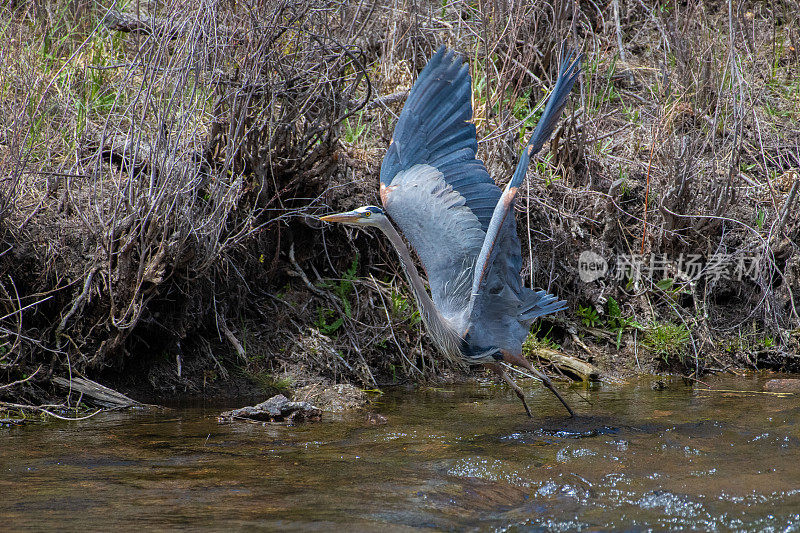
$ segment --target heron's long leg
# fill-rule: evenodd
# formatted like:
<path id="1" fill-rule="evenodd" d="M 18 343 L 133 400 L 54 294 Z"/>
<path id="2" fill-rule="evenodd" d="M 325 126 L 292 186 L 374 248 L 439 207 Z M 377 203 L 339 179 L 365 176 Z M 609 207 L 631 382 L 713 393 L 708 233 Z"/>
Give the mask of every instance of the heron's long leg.
<path id="1" fill-rule="evenodd" d="M 531 412 L 528 406 L 523 392 L 521 389 L 505 371 L 500 365 L 492 363 L 488 363 L 484 365 L 496 373 L 508 384 L 512 387 L 518 397 L 522 402 L 528 417 L 532 418 Z"/>
<path id="2" fill-rule="evenodd" d="M 524 368 L 531 372 L 536 378 L 540 379 L 545 386 L 555 395 L 568 411 L 571 417 L 575 416 L 574 412 L 553 385 L 550 379 L 544 374 L 533 367 L 529 361 L 520 355 L 514 355 L 504 351 L 503 354 L 503 360 L 508 363 L 511 363 Z"/>

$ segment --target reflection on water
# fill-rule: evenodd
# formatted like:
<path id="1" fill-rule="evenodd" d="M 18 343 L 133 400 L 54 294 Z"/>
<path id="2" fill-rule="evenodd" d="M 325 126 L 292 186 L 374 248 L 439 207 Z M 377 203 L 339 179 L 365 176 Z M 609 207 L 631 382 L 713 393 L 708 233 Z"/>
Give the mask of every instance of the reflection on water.
<path id="1" fill-rule="evenodd" d="M 547 391 L 529 382 L 527 390 L 536 419 L 526 419 L 517 398 L 505 388 L 470 386 L 388 392 L 373 408 L 388 419 L 386 424 L 374 426 L 362 412 L 296 427 L 216 423 L 216 409 L 186 409 L 157 412 L 109 413 L 81 422 L 0 429 L 0 517 L 6 527 L 111 529 L 115 527 L 202 528 L 326 529 L 349 523 L 358 530 L 424 528 L 494 528 L 521 531 L 592 529 L 731 529 L 788 531 L 800 529 L 800 397 L 704 391 L 676 381 L 660 392 L 645 381 L 636 384 L 567 391 L 567 398 L 581 415 L 575 419 L 564 418 L 561 407 Z M 713 380 L 712 388 L 761 390 L 759 381 Z M 592 403 L 581 401 L 578 391 Z"/>

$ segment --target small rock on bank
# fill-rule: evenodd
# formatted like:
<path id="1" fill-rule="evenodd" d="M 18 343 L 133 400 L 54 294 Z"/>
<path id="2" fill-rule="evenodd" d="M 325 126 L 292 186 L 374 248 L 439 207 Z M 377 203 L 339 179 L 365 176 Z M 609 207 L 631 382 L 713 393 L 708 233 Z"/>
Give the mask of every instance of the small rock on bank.
<path id="1" fill-rule="evenodd" d="M 254 406 L 249 406 L 221 413 L 217 419 L 221 422 L 230 422 L 236 419 L 244 419 L 269 422 L 298 422 L 312 420 L 319 420 L 321 416 L 321 410 L 305 401 L 297 402 L 290 401 L 284 396 L 280 394 Z"/>
<path id="2" fill-rule="evenodd" d="M 337 413 L 363 407 L 368 401 L 367 394 L 362 390 L 350 384 L 338 384 L 326 387 L 318 384 L 312 384 L 299 389 L 294 393 L 294 397 L 314 404 L 324 411 Z"/>

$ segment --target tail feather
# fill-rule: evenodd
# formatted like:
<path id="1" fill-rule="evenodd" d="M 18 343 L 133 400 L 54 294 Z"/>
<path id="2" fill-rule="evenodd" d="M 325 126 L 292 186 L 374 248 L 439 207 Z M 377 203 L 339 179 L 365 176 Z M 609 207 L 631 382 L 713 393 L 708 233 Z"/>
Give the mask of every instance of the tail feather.
<path id="1" fill-rule="evenodd" d="M 566 301 L 557 299 L 557 297 L 544 291 L 534 291 L 526 288 L 527 297 L 525 302 L 521 308 L 518 318 L 521 322 L 531 322 L 537 318 L 557 312 L 566 308 Z"/>

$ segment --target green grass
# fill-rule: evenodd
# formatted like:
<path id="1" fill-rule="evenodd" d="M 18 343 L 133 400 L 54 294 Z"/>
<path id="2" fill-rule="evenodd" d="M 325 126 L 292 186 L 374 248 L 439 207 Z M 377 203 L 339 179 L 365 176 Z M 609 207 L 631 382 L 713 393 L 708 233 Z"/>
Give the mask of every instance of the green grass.
<path id="1" fill-rule="evenodd" d="M 609 296 L 607 302 L 607 313 L 608 311 L 607 327 L 616 336 L 616 347 L 618 351 L 621 347 L 622 335 L 627 329 L 632 328 L 641 329 L 641 324 L 631 318 L 622 316 L 621 309 L 615 299 Z"/>
<path id="2" fill-rule="evenodd" d="M 317 317 L 314 324 L 320 332 L 326 335 L 330 335 L 335 334 L 344 323 L 345 318 L 352 318 L 352 305 L 350 301 L 350 296 L 354 289 L 354 282 L 357 278 L 356 274 L 358 267 L 359 258 L 358 254 L 349 267 L 343 274 L 341 279 L 325 281 L 319 284 L 320 288 L 333 292 L 340 300 L 342 307 L 343 315 L 336 316 L 336 311 L 319 306 L 317 309 Z"/>
<path id="3" fill-rule="evenodd" d="M 751 326 L 743 331 L 740 330 L 738 336 L 731 336 L 720 341 L 718 344 L 719 349 L 730 354 L 735 354 L 739 352 L 746 353 L 751 353 L 774 348 L 777 344 L 776 337 L 764 331 L 762 325 L 754 321 Z M 800 334 L 800 329 L 796 331 Z"/>
<path id="4" fill-rule="evenodd" d="M 317 329 L 323 334 L 329 336 L 335 334 L 343 324 L 344 318 L 341 316 L 336 317 L 335 311 L 331 309 L 318 306 L 317 309 L 317 317 L 314 324 Z"/>
<path id="5" fill-rule="evenodd" d="M 391 315 L 395 318 L 400 320 L 407 321 L 412 325 L 416 325 L 421 321 L 421 317 L 415 304 L 411 301 L 401 292 L 393 290 L 391 294 Z"/>
<path id="6" fill-rule="evenodd" d="M 289 377 L 278 377 L 269 372 L 265 372 L 249 373 L 248 371 L 247 375 L 262 391 L 270 394 L 274 392 L 285 393 L 291 390 L 293 386 L 293 380 Z"/>
<path id="7" fill-rule="evenodd" d="M 676 357 L 682 364 L 690 341 L 690 333 L 687 327 L 683 324 L 678 324 L 670 322 L 654 320 L 644 328 L 644 335 L 641 344 L 655 355 L 661 358 L 667 364 Z"/>
<path id="8" fill-rule="evenodd" d="M 552 328 L 549 329 L 546 333 L 542 333 L 541 325 L 537 324 L 536 328 L 530 332 L 523 344 L 523 355 L 526 356 L 530 355 L 536 348 L 541 347 L 559 351 L 562 347 L 551 338 Z"/>
<path id="9" fill-rule="evenodd" d="M 356 144 L 362 139 L 368 136 L 370 131 L 370 125 L 364 121 L 364 110 L 358 112 L 352 117 L 348 117 L 344 122 L 344 130 L 342 140 L 346 143 L 351 145 Z"/>

